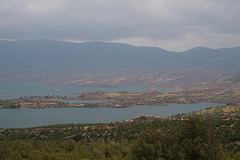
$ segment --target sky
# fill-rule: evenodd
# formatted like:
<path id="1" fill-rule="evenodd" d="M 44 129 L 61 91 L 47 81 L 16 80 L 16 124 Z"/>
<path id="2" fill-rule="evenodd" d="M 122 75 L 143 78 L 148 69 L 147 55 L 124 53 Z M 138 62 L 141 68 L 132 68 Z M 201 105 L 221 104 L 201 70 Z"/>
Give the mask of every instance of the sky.
<path id="1" fill-rule="evenodd" d="M 213 48 L 219 48 L 240 46 L 240 0 L 0 0 L 0 40 L 33 40 L 44 39 L 66 41 L 76 42 L 97 41 L 126 43 L 137 46 L 151 46 L 158 47 L 172 51 L 182 51 L 199 46 L 203 46 Z"/>

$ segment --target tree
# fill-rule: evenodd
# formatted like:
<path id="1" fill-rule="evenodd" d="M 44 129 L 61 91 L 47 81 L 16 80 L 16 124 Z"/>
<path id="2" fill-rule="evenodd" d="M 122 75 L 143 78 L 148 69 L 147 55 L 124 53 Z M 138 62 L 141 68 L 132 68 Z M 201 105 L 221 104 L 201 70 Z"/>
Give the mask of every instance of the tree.
<path id="1" fill-rule="evenodd" d="M 136 160 L 161 160 L 162 158 L 162 150 L 161 152 L 162 144 L 162 133 L 159 131 L 158 131 L 150 130 L 150 129 L 143 132 L 138 139 L 134 148 L 133 149 L 133 155 Z"/>
<path id="2" fill-rule="evenodd" d="M 216 133 L 212 121 L 208 119 L 204 119 L 199 117 L 194 117 L 182 124 L 178 133 L 176 141 L 178 150 L 180 150 L 184 153 L 182 155 L 185 160 L 212 160 L 221 159 L 222 147 L 221 148 L 220 138 Z"/>
<path id="3" fill-rule="evenodd" d="M 195 117 L 185 121 L 179 121 L 178 126 L 167 131 L 163 133 L 158 130 L 147 130 L 141 134 L 137 140 L 135 147 L 132 152 L 135 159 L 144 160 L 155 160 L 159 159 L 174 160 L 218 160 L 224 159 L 222 157 L 222 149 L 220 141 L 220 137 L 216 133 L 215 128 L 211 120 L 207 119 L 204 119 L 200 117 Z"/>

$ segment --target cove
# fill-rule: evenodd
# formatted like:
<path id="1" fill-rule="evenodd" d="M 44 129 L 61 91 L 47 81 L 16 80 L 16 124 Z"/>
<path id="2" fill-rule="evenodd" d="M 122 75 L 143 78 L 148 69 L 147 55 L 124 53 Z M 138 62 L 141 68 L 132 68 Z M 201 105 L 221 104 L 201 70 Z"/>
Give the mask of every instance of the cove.
<path id="1" fill-rule="evenodd" d="M 214 107 L 224 105 L 221 103 L 212 103 L 202 102 L 197 104 L 168 104 L 168 106 L 134 106 L 127 108 L 57 108 L 35 109 L 31 109 L 27 108 L 21 109 L 0 109 L 0 128 L 22 128 L 39 126 L 48 125 L 59 124 L 82 123 L 103 123 L 118 122 L 124 120 L 131 119 L 135 116 L 141 114 L 161 116 L 159 117 L 165 117 L 177 114 L 190 113 L 194 111 L 198 111 L 210 107 Z"/>
<path id="2" fill-rule="evenodd" d="M 51 84 L 42 83 L 38 82 L 0 82 L 0 99 L 15 99 L 26 96 L 43 96 L 47 95 L 62 96 L 67 96 L 76 97 L 76 95 L 68 95 L 69 93 L 83 91 L 101 90 L 104 92 L 120 92 L 124 91 L 131 92 L 141 92 L 149 90 L 151 88 L 141 87 L 102 87 L 82 86 L 78 86 L 68 85 L 56 84 L 55 83 L 53 87 Z M 160 87 L 158 87 L 154 88 L 158 91 L 165 92 L 171 92 L 169 91 L 163 91 L 164 88 Z"/>

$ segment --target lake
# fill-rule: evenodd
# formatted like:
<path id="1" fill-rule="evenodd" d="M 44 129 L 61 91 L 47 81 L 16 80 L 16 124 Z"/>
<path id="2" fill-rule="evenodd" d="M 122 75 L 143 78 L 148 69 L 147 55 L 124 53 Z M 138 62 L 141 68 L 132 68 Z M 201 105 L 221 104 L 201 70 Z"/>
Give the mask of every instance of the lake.
<path id="1" fill-rule="evenodd" d="M 201 110 L 210 107 L 220 106 L 224 104 L 216 103 L 210 103 L 203 102 L 196 104 L 170 104 L 167 106 L 134 106 L 127 108 L 57 108 L 35 109 L 0 109 L 0 128 L 21 128 L 38 126 L 47 125 L 58 124 L 81 123 L 104 123 L 115 122 L 129 119 L 133 119 L 134 116 L 142 114 L 150 115 L 154 115 L 162 117 L 170 116 L 175 114 L 182 113 L 189 113 L 195 111 Z"/>
<path id="2" fill-rule="evenodd" d="M 66 95 L 69 93 L 83 91 L 101 90 L 104 92 L 120 92 L 124 91 L 135 92 L 140 92 L 149 90 L 149 88 L 143 87 L 118 87 L 120 88 L 114 87 L 100 87 L 80 86 L 66 85 L 56 84 L 53 86 L 48 84 L 36 82 L 0 82 L 0 99 L 11 99 L 18 98 L 26 96 L 35 96 L 33 95 L 40 96 L 48 95 L 63 96 L 69 96 L 73 97 L 77 95 Z M 160 90 L 165 88 L 157 87 L 159 88 L 155 88 L 155 89 L 160 91 Z M 163 92 L 170 92 L 168 91 L 161 91 Z M 52 91 L 55 90 L 58 89 L 57 91 Z"/>
<path id="3" fill-rule="evenodd" d="M 127 108 L 57 108 L 35 109 L 0 109 L 0 128 L 21 128 L 57 124 L 82 123 L 104 123 L 115 122 L 134 118 L 134 116 L 142 114 L 150 115 L 154 115 L 158 116 L 163 117 L 169 116 L 181 113 L 189 113 L 194 111 L 198 111 L 210 107 L 214 107 L 224 105 L 220 103 L 210 103 L 202 102 L 197 104 L 170 104 L 167 106 L 134 106 Z M 0 99 L 9 99 L 18 98 L 22 96 L 34 96 L 32 95 L 42 96 L 47 95 L 64 96 L 68 93 L 81 91 L 100 90 L 107 92 L 114 92 L 129 91 L 136 92 L 145 91 L 149 88 L 139 87 L 124 87 L 118 88 L 96 87 L 92 87 L 84 86 L 84 87 L 68 85 L 62 85 L 58 84 L 55 86 L 50 86 L 46 84 L 42 83 L 28 82 L 0 82 Z M 54 89 L 61 89 L 58 91 L 51 91 Z M 156 89 L 162 89 L 161 87 Z"/>

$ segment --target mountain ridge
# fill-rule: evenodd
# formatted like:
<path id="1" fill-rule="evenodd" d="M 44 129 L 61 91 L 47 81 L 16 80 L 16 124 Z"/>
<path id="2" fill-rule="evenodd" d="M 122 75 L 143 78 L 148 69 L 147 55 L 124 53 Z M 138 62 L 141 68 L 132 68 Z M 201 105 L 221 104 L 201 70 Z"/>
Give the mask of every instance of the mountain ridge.
<path id="1" fill-rule="evenodd" d="M 239 46 L 230 47 L 214 48 L 203 46 L 198 46 L 187 49 L 183 51 L 173 51 L 164 49 L 160 47 L 149 46 L 145 46 L 141 45 L 142 46 L 137 46 L 125 43 L 113 42 L 95 41 L 77 42 L 66 41 L 54 40 L 41 39 L 39 40 L 6 40 L 0 40 L 0 46 L 3 43 L 7 43 L 30 42 L 51 42 L 55 43 L 70 44 L 76 45 L 89 44 L 104 44 L 119 45 L 132 46 L 130 47 L 143 48 L 141 47 L 148 48 L 154 48 L 170 52 L 179 53 L 183 53 L 190 50 L 201 49 L 219 50 L 224 49 L 234 49 L 234 48 L 238 49 L 240 48 L 240 44 Z"/>
<path id="2" fill-rule="evenodd" d="M 209 78 L 213 75 L 224 75 L 240 73 L 240 47 L 213 49 L 205 47 L 197 47 L 181 52 L 168 51 L 157 47 L 133 46 L 128 44 L 116 43 L 109 43 L 96 41 L 90 42 L 77 43 L 58 41 L 41 40 L 13 41 L 6 41 L 0 40 L 0 53 L 1 57 L 0 62 L 0 81 L 13 80 L 36 79 L 40 78 L 45 79 L 53 77 L 55 78 L 80 74 L 97 74 L 106 73 L 107 75 L 114 74 L 126 73 L 125 76 L 129 76 L 134 73 L 154 73 L 159 78 L 169 75 L 175 75 L 180 73 L 187 74 L 187 71 L 201 71 L 197 68 L 202 68 L 201 70 L 208 80 L 206 73 L 209 73 Z M 191 72 L 191 77 L 195 76 Z"/>

